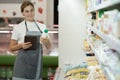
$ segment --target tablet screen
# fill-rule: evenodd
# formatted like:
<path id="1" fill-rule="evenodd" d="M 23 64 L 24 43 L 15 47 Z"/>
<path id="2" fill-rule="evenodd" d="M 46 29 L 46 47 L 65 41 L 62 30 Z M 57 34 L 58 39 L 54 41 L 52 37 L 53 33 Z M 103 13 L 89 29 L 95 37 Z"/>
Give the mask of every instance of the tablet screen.
<path id="1" fill-rule="evenodd" d="M 28 35 L 26 36 L 25 37 L 25 42 L 31 42 L 32 44 L 32 46 L 25 50 L 36 50 L 37 48 L 37 36 L 34 36 Z"/>

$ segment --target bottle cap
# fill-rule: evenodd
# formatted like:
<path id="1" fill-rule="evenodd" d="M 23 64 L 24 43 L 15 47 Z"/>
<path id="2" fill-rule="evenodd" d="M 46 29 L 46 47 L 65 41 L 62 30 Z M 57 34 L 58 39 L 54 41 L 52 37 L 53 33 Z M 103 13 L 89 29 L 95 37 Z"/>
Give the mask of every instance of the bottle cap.
<path id="1" fill-rule="evenodd" d="M 48 29 L 45 29 L 44 32 L 47 33 L 48 33 Z"/>

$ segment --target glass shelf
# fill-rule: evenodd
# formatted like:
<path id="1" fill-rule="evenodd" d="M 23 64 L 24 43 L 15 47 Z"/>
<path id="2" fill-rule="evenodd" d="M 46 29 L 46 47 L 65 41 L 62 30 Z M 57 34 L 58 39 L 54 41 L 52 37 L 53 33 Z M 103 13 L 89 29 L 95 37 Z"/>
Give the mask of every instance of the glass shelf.
<path id="1" fill-rule="evenodd" d="M 100 65 L 100 66 L 102 69 L 108 80 L 115 80 L 114 74 L 112 72 L 109 67 L 110 66 L 106 66 L 102 63 L 102 59 L 103 60 L 101 55 L 100 54 L 94 47 L 91 43 L 89 39 L 90 38 L 87 39 L 92 49 L 95 54 L 95 55 L 97 58 L 98 62 Z"/>
<path id="2" fill-rule="evenodd" d="M 116 9 L 113 7 L 117 7 L 120 8 L 120 0 L 115 0 L 111 1 L 107 1 L 97 6 L 96 8 L 88 10 L 88 14 L 90 12 L 94 12 L 98 10 L 99 10 L 103 9 L 101 10 L 109 9 Z"/>
<path id="3" fill-rule="evenodd" d="M 120 53 L 120 40 L 110 35 L 105 34 L 92 27 L 89 28 L 93 31 L 103 39 L 110 47 L 114 49 L 119 53 Z"/>

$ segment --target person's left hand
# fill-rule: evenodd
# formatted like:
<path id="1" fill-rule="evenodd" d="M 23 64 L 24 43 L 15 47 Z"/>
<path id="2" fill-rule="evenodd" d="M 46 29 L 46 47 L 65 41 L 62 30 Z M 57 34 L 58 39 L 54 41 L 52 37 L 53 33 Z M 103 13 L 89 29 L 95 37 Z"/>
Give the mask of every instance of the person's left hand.
<path id="1" fill-rule="evenodd" d="M 40 40 L 43 44 L 47 44 L 48 40 L 49 40 L 47 36 L 46 38 L 41 37 Z"/>

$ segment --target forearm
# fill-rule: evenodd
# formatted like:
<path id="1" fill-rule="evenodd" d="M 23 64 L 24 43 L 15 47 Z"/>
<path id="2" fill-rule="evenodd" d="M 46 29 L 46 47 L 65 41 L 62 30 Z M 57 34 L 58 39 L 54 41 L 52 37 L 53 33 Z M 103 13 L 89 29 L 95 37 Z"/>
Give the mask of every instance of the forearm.
<path id="1" fill-rule="evenodd" d="M 10 50 L 12 51 L 16 51 L 22 48 L 22 44 L 16 44 L 18 45 L 10 46 Z"/>

